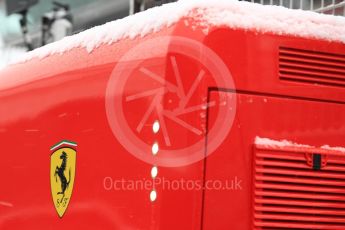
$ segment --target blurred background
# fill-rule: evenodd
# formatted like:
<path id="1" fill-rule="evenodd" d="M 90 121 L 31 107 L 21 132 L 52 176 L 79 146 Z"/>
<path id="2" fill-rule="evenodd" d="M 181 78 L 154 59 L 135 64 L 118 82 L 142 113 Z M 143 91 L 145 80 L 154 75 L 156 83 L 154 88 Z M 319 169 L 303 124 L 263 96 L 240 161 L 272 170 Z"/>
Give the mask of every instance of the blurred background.
<path id="1" fill-rule="evenodd" d="M 95 26 L 100 25 L 113 20 L 125 17 L 131 14 L 156 6 L 175 1 L 173 0 L 60 0 L 56 1 L 50 0 L 0 0 L 0 69 L 27 51 L 37 48 L 51 42 L 57 41 L 65 36 L 71 35 Z M 345 16 L 345 0 L 249 0 L 247 1 L 269 5 L 281 5 L 289 8 L 315 11 L 321 13 Z"/>

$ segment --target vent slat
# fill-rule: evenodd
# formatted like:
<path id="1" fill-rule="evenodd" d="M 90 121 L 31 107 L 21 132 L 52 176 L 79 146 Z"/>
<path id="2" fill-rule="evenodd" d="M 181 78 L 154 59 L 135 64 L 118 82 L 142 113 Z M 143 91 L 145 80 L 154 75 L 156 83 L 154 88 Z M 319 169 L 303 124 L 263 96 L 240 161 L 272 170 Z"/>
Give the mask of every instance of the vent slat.
<path id="1" fill-rule="evenodd" d="M 327 223 L 325 222 L 332 223 L 345 223 L 345 218 L 343 217 L 332 217 L 316 216 L 300 215 L 280 214 L 265 214 L 255 213 L 255 218 L 260 219 L 279 220 L 292 220 L 297 221 L 316 222 L 322 222 Z"/>
<path id="2" fill-rule="evenodd" d="M 285 207 L 265 206 L 259 206 L 254 208 L 256 209 L 254 210 L 261 212 L 272 212 L 281 213 L 300 214 L 316 214 L 319 216 L 326 215 L 330 215 L 341 216 L 339 217 L 345 218 L 345 211 L 343 210 L 333 210 L 318 208 L 313 208 L 309 207 L 303 208 L 295 208 Z"/>
<path id="3" fill-rule="evenodd" d="M 283 74 L 285 73 L 290 75 L 307 76 L 311 77 L 312 78 L 318 78 L 322 79 L 325 78 L 325 80 L 344 81 L 345 79 L 345 73 L 339 74 L 328 72 L 321 72 L 320 70 L 314 69 L 315 70 L 309 69 L 303 69 L 297 68 L 294 66 L 287 66 L 281 65 L 280 68 L 280 73 Z"/>
<path id="4" fill-rule="evenodd" d="M 257 151 L 257 152 L 256 156 L 262 158 L 269 158 L 283 160 L 288 160 L 301 161 L 305 162 L 305 157 L 303 155 L 299 154 L 292 154 L 286 155 L 280 154 L 276 152 L 265 152 Z"/>
<path id="5" fill-rule="evenodd" d="M 283 162 L 275 160 L 276 161 L 265 159 L 266 160 L 258 159 L 257 158 L 256 163 L 257 165 L 266 166 L 272 166 L 284 168 L 288 168 L 305 169 L 310 169 L 310 166 L 305 163 L 307 162 L 298 161 L 300 162 Z M 326 167 L 325 165 L 323 172 L 333 172 L 331 171 L 338 172 L 345 172 L 345 167 L 333 165 L 327 165 Z"/>
<path id="6" fill-rule="evenodd" d="M 321 178 L 340 179 L 345 179 L 345 174 L 336 173 L 332 173 L 330 172 L 326 173 L 315 171 L 304 171 L 288 169 L 272 168 L 262 168 L 258 167 L 257 169 L 256 167 L 256 172 L 260 173 L 275 174 L 282 175 L 297 176 L 312 177 Z"/>
<path id="7" fill-rule="evenodd" d="M 254 225 L 258 227 L 280 228 L 291 229 L 311 229 L 336 230 L 344 230 L 345 228 L 345 224 L 332 225 L 323 223 L 318 224 L 314 223 L 300 223 L 280 222 L 270 222 L 266 221 L 268 222 L 254 222 Z"/>
<path id="8" fill-rule="evenodd" d="M 259 151 L 261 150 L 257 150 L 256 156 L 259 158 L 267 158 L 283 160 L 287 160 L 300 161 L 305 162 L 305 155 L 300 153 L 278 154 L 280 153 L 278 152 L 271 151 L 263 152 Z M 345 161 L 342 159 L 343 157 L 340 158 L 336 156 L 331 157 L 333 158 L 327 160 L 328 164 L 332 163 L 341 165 L 345 167 Z"/>
<path id="9" fill-rule="evenodd" d="M 322 184 L 323 185 L 336 186 L 340 186 L 345 187 L 345 182 L 340 180 L 330 180 L 320 179 L 310 180 L 309 178 L 305 178 L 301 177 L 295 178 L 279 176 L 274 175 L 274 176 L 261 175 L 257 175 L 256 174 L 255 179 L 259 181 L 278 182 L 285 181 L 283 182 L 290 183 L 307 184 L 318 185 Z"/>
<path id="10" fill-rule="evenodd" d="M 293 63 L 298 63 L 296 62 L 302 63 L 306 63 L 317 66 L 327 66 L 331 68 L 339 69 L 343 69 L 344 68 L 344 64 L 341 62 L 336 62 L 324 60 L 314 59 L 304 57 L 294 56 L 287 56 L 281 53 L 280 52 L 280 56 L 279 60 L 283 60 L 287 62 L 289 61 Z"/>
<path id="11" fill-rule="evenodd" d="M 294 168 L 309 169 L 308 165 L 306 165 L 306 163 L 301 161 L 299 162 L 287 162 L 275 161 L 263 160 L 257 159 L 256 162 L 257 165 L 268 166 L 272 166 L 285 167 Z"/>
<path id="12" fill-rule="evenodd" d="M 287 55 L 297 55 L 305 57 L 317 59 L 332 60 L 339 62 L 345 63 L 345 55 L 328 53 L 324 52 L 314 51 L 310 50 L 306 50 L 294 48 L 286 47 L 280 47 L 280 52 Z"/>
<path id="13" fill-rule="evenodd" d="M 304 83 L 302 84 L 324 85 L 329 86 L 340 87 L 345 88 L 345 55 L 336 54 L 291 48 L 283 47 L 279 47 L 279 77 L 281 80 L 294 82 L 299 84 Z"/>
<path id="14" fill-rule="evenodd" d="M 297 62 L 285 61 L 285 59 L 281 57 L 280 64 L 282 67 L 293 68 L 297 68 L 309 70 L 314 71 L 322 71 L 325 73 L 332 73 L 343 74 L 344 77 L 345 72 L 345 68 L 341 68 L 340 66 L 334 67 L 333 67 L 329 65 L 322 66 L 324 65 L 317 65 L 306 62 Z"/>
<path id="15" fill-rule="evenodd" d="M 293 192 L 271 191 L 255 191 L 255 195 L 260 196 L 274 197 L 279 198 L 277 197 L 284 198 L 296 198 L 301 199 L 320 200 L 339 201 L 341 202 L 345 200 L 345 196 L 341 195 L 328 195 L 308 193 L 301 193 Z"/>
<path id="16" fill-rule="evenodd" d="M 282 146 L 278 147 L 270 147 L 256 146 L 254 159 L 254 194 L 253 223 L 254 229 L 284 229 L 288 230 L 297 229 L 303 230 L 312 229 L 345 229 L 345 154 L 336 151 L 321 149 L 312 149 L 312 151 L 304 146 L 290 148 Z M 320 154 L 322 164 L 320 169 L 314 170 L 312 164 L 313 154 Z"/>
<path id="17" fill-rule="evenodd" d="M 335 208 L 345 210 L 345 199 L 342 203 L 340 202 L 319 201 L 311 200 L 302 200 L 292 199 L 294 200 L 289 199 L 285 199 L 263 198 L 255 198 L 255 203 L 261 204 L 272 205 L 278 205 L 293 206 L 312 207 L 331 208 Z"/>
<path id="18" fill-rule="evenodd" d="M 297 192 L 305 192 L 324 193 L 335 193 L 340 194 L 344 193 L 345 189 L 345 187 L 343 188 L 326 187 L 316 186 L 305 186 L 290 184 L 287 185 L 283 183 L 277 183 L 273 184 L 266 182 L 264 183 L 256 183 L 255 187 L 258 188 L 264 189 L 283 190 L 289 190 Z"/>

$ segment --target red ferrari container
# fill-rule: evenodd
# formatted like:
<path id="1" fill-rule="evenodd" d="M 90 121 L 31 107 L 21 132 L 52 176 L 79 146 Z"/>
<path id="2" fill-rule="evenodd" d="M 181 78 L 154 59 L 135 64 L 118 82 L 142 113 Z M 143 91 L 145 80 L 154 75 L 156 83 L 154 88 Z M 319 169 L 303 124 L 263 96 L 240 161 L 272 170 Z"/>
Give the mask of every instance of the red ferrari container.
<path id="1" fill-rule="evenodd" d="M 194 229 L 345 229 L 345 150 L 340 146 L 345 146 L 345 19 L 337 17 L 241 2 L 194 0 L 169 4 L 92 29 L 28 53 L 22 60 L 0 72 L 0 140 L 1 146 L 0 229 Z"/>

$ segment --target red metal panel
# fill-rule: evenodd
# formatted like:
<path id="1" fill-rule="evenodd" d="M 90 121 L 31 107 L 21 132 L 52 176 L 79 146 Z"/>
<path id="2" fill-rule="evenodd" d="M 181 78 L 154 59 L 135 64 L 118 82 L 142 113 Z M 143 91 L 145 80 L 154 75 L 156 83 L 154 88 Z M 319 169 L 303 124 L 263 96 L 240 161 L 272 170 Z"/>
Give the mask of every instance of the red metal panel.
<path id="1" fill-rule="evenodd" d="M 42 60 L 35 59 L 23 64 L 19 64 L 1 72 L 0 83 L 0 137 L 2 149 L 0 200 L 0 229 L 73 229 L 77 227 L 85 229 L 200 229 L 201 224 L 207 229 L 250 229 L 252 225 L 253 190 L 252 185 L 252 144 L 256 135 L 279 139 L 283 138 L 313 145 L 329 144 L 335 146 L 344 146 L 344 108 L 345 96 L 343 88 L 282 81 L 279 77 L 279 46 L 290 47 L 306 50 L 314 50 L 344 55 L 345 51 L 344 44 L 274 35 L 227 28 L 211 28 L 207 37 L 201 29 L 188 28 L 182 21 L 177 25 L 152 34 L 143 38 L 125 39 L 115 43 L 102 45 L 89 54 L 85 49 L 77 48 L 69 51 L 63 55 L 55 54 Z M 165 190 L 160 184 L 156 188 L 159 197 L 153 204 L 149 199 L 150 190 L 146 189 L 130 191 L 123 189 L 104 189 L 104 178 L 109 177 L 113 180 L 150 180 L 151 165 L 136 159 L 115 138 L 108 124 L 105 106 L 107 83 L 113 69 L 126 52 L 138 44 L 159 37 L 173 35 L 191 39 L 205 45 L 225 63 L 231 73 L 238 91 L 238 108 L 232 129 L 224 143 L 207 159 L 205 183 L 209 180 L 242 180 L 242 189 L 206 190 L 202 207 L 202 190 Z M 51 199 L 49 179 L 50 147 L 64 138 L 78 143 L 76 177 L 73 194 L 67 212 L 62 219 L 58 218 Z M 159 177 L 171 180 L 203 181 L 204 161 L 200 161 L 185 167 L 159 168 Z M 175 126 L 170 126 L 169 132 L 179 140 L 179 146 L 196 141 L 195 137 Z M 149 104 L 147 99 L 129 107 L 127 117 L 130 124 L 134 124 L 136 120 L 144 112 L 140 109 Z M 279 202 L 280 195 L 294 197 L 294 193 L 283 191 L 272 192 L 257 191 L 256 196 L 270 195 L 270 200 L 257 198 L 257 202 Z M 327 179 L 344 170 L 335 164 L 329 174 L 323 174 L 319 182 L 338 187 L 340 182 Z M 217 86 L 213 82 L 203 81 L 193 102 L 205 99 L 209 88 Z M 192 86 L 192 78 L 200 66 L 185 64 L 182 69 L 188 73 L 184 79 L 188 88 Z M 317 207 L 331 207 L 330 194 L 318 195 Z M 148 60 L 143 57 L 137 62 L 150 63 L 160 73 L 172 72 L 171 68 L 155 66 L 157 59 Z M 133 90 L 144 91 L 149 84 L 143 80 L 132 79 Z M 184 117 L 188 121 L 200 126 L 207 121 L 200 115 Z M 156 140 L 148 126 L 143 137 L 151 145 Z M 274 169 L 274 173 L 298 175 L 297 170 Z M 162 104 L 167 108 L 175 104 L 168 101 L 175 96 L 170 94 Z M 217 112 L 214 106 L 210 111 L 210 121 L 214 121 Z M 306 179 L 290 177 L 290 183 L 301 182 L 305 183 Z M 296 205 L 309 204 L 308 200 L 294 201 Z M 267 178 L 261 175 L 258 179 L 277 180 L 280 176 Z M 326 71 L 333 71 L 338 66 L 328 66 Z M 273 228 L 284 224 L 277 221 Z M 337 69 L 337 79 L 343 73 Z M 236 181 L 230 182 L 230 186 L 236 186 Z M 159 44 L 151 49 L 161 49 Z M 304 225 L 310 229 L 316 225 Z M 314 185 L 315 181 L 306 180 Z M 189 59 L 181 57 L 187 63 Z M 230 117 L 223 117 L 225 122 Z M 339 194 L 338 198 L 342 199 L 343 195 Z M 198 137 L 203 140 L 204 134 Z M 341 202 L 339 208 L 344 209 Z M 164 141 L 161 135 L 159 141 Z M 266 225 L 261 222 L 257 225 Z"/>
<path id="2" fill-rule="evenodd" d="M 211 156 L 206 159 L 205 181 L 233 179 L 235 177 L 242 179 L 242 190 L 205 190 L 204 201 L 203 229 L 278 229 L 282 228 L 293 229 L 344 229 L 345 199 L 344 182 L 345 158 L 341 152 L 309 147 L 298 147 L 272 148 L 260 146 L 253 153 L 253 147 L 255 136 L 269 137 L 277 140 L 286 139 L 312 146 L 320 146 L 326 144 L 341 146 L 345 137 L 345 127 L 341 121 L 345 115 L 344 105 L 335 103 L 328 103 L 298 99 L 291 99 L 261 95 L 249 94 L 237 92 L 238 106 L 234 125 L 225 142 Z M 313 170 L 308 160 L 311 153 L 319 153 L 327 156 L 327 164 L 318 171 Z M 209 120 L 215 119 L 216 114 L 216 108 L 209 108 Z M 231 94 L 233 92 L 224 90 L 223 94 Z M 217 92 L 211 91 L 211 99 Z M 254 226 L 248 224 L 254 218 Z M 250 213 L 254 213 L 252 217 Z"/>

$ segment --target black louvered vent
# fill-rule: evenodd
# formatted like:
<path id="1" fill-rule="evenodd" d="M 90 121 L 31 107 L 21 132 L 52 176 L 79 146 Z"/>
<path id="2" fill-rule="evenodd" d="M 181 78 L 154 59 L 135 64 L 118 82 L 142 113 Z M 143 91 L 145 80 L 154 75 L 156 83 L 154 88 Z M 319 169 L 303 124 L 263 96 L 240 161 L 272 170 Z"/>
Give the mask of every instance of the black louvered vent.
<path id="1" fill-rule="evenodd" d="M 301 83 L 306 83 L 322 85 L 341 87 L 345 87 L 345 55 L 312 51 L 285 47 L 279 47 L 279 76 L 281 80 L 283 80 Z"/>

